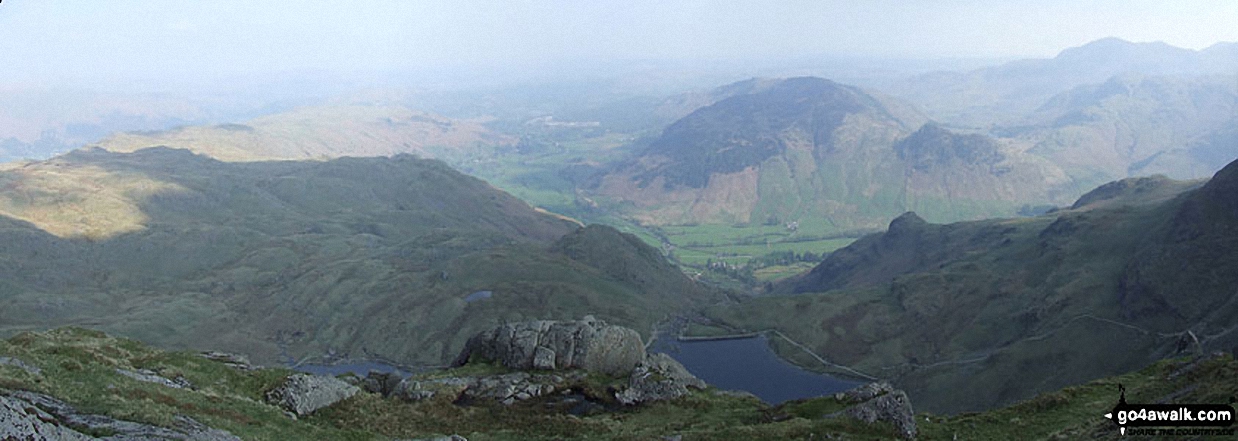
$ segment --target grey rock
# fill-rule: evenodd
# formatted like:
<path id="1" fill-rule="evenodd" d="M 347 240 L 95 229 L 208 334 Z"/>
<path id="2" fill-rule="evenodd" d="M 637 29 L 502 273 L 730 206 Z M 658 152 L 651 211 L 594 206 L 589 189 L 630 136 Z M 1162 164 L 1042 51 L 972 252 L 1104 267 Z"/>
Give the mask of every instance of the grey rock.
<path id="1" fill-rule="evenodd" d="M 402 400 L 410 402 L 419 402 L 434 397 L 438 392 L 437 388 L 432 388 L 426 383 L 418 381 L 404 381 L 398 384 L 391 395 Z"/>
<path id="2" fill-rule="evenodd" d="M 453 401 L 460 399 L 477 400 L 491 400 L 510 405 L 522 401 L 555 393 L 566 389 L 569 383 L 582 379 L 584 374 L 578 371 L 564 375 L 533 374 L 522 372 L 476 377 L 454 377 L 426 380 L 405 379 L 393 391 L 392 396 L 411 402 L 415 402 L 438 396 L 444 396 Z"/>
<path id="3" fill-rule="evenodd" d="M 134 371 L 118 368 L 114 370 L 119 374 L 136 380 L 158 384 L 168 387 L 180 389 L 183 388 L 191 388 L 192 384 L 184 378 L 179 376 L 174 379 L 169 379 L 161 376 L 152 370 L 141 369 Z"/>
<path id="4" fill-rule="evenodd" d="M 54 416 L 24 401 L 0 395 L 0 439 L 27 440 L 37 441 L 50 440 L 89 440 L 95 439 L 57 424 Z"/>
<path id="5" fill-rule="evenodd" d="M 553 383 L 553 378 L 548 375 L 533 375 L 523 372 L 512 373 L 478 378 L 473 385 L 463 391 L 463 396 L 475 399 L 492 399 L 510 405 L 517 401 L 522 401 L 552 393 L 557 390 L 560 385 Z"/>
<path id="6" fill-rule="evenodd" d="M 534 321 L 502 325 L 480 333 L 471 338 L 456 360 L 455 365 L 462 365 L 472 358 L 498 362 L 507 367 L 515 369 L 551 368 L 557 370 L 578 368 L 614 376 L 626 375 L 644 358 L 644 346 L 638 333 L 632 329 L 607 324 L 601 320 L 589 320 L 560 322 L 552 321 Z"/>
<path id="7" fill-rule="evenodd" d="M 690 392 L 688 388 L 705 389 L 706 383 L 689 372 L 678 362 L 664 353 L 654 353 L 649 355 L 632 371 L 627 388 L 616 392 L 615 396 L 618 401 L 626 405 L 635 405 L 648 402 L 673 399 L 686 395 Z"/>
<path id="8" fill-rule="evenodd" d="M 866 401 L 881 395 L 895 391 L 892 385 L 884 381 L 879 381 L 865 384 L 846 391 L 835 394 L 835 399 L 843 402 L 852 404 Z"/>
<path id="9" fill-rule="evenodd" d="M 176 416 L 172 427 L 161 427 L 116 419 L 101 415 L 80 413 L 70 406 L 50 396 L 23 391 L 0 394 L 0 439 L 35 440 L 90 440 L 97 439 L 68 428 L 79 428 L 87 431 L 113 433 L 103 440 L 190 440 L 213 441 L 240 441 L 238 437 L 222 430 L 211 428 L 188 417 Z"/>
<path id="10" fill-rule="evenodd" d="M 401 380 L 392 390 L 391 396 L 410 402 L 417 402 L 441 395 L 451 397 L 452 401 L 459 397 L 462 392 L 475 384 L 476 379 L 469 377 L 449 377 L 440 379 L 424 380 L 415 380 L 411 378 Z"/>
<path id="11" fill-rule="evenodd" d="M 391 395 L 399 385 L 403 379 L 401 375 L 397 373 L 388 373 L 371 370 L 364 379 L 360 380 L 360 387 L 368 392 L 378 394 L 387 397 Z"/>
<path id="12" fill-rule="evenodd" d="M 0 365 L 7 365 L 16 367 L 23 370 L 32 375 L 41 375 L 41 369 L 36 366 L 32 365 L 14 357 L 0 356 Z"/>
<path id="13" fill-rule="evenodd" d="M 360 389 L 341 380 L 333 377 L 311 375 L 307 374 L 295 374 L 290 376 L 279 386 L 266 393 L 265 397 L 267 402 L 279 406 L 300 416 L 307 415 L 315 411 L 355 395 Z"/>
<path id="14" fill-rule="evenodd" d="M 243 355 L 214 351 L 209 351 L 200 353 L 201 356 L 210 360 L 221 362 L 235 369 L 248 371 L 256 369 L 256 367 L 252 366 L 248 358 Z"/>
<path id="15" fill-rule="evenodd" d="M 836 394 L 835 398 L 846 403 L 855 404 L 844 410 L 842 414 L 869 423 L 880 421 L 891 422 L 898 430 L 900 436 L 909 439 L 915 438 L 917 431 L 913 410 L 910 401 L 905 392 L 893 388 L 889 383 L 882 381 L 863 385 L 848 391 Z"/>
<path id="16" fill-rule="evenodd" d="M 552 370 L 555 368 L 555 361 L 556 355 L 554 351 L 543 346 L 539 346 L 534 350 L 533 367 L 537 369 Z"/>

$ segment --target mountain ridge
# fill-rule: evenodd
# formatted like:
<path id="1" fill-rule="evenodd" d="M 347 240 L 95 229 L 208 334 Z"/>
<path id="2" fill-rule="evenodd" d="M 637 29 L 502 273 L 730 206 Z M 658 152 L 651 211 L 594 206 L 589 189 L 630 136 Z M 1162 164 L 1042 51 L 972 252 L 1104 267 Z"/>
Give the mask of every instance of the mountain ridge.
<path id="1" fill-rule="evenodd" d="M 435 365 L 450 359 L 467 334 L 501 320 L 578 318 L 587 314 L 647 331 L 666 312 L 710 296 L 641 241 L 601 226 L 587 227 L 544 213 L 480 180 L 463 175 L 440 162 L 403 155 L 387 158 L 344 158 L 326 161 L 224 162 L 183 150 L 161 148 L 125 153 L 89 150 L 0 170 L 0 199 L 18 202 L 0 206 L 0 236 L 10 245 L 0 251 L 0 299 L 3 333 L 67 324 L 88 324 L 171 349 L 209 344 L 219 349 L 247 353 L 266 363 L 285 358 L 302 359 L 331 352 L 354 356 L 376 356 L 412 365 Z M 55 225 L 114 221 L 113 213 L 132 213 L 125 226 L 94 235 L 55 235 Z M 115 179 L 126 179 L 134 188 L 169 187 L 176 191 L 99 192 Z M 606 258 L 568 253 L 573 242 L 591 243 L 613 251 Z M 90 211 L 98 199 L 123 202 L 123 211 Z M 75 187 L 48 187 L 46 176 L 73 176 Z M 464 298 L 477 291 L 492 291 L 491 298 L 471 302 Z M 624 272 L 624 268 L 640 268 L 640 278 Z M 50 211 L 57 216 L 32 217 L 29 213 Z"/>
<path id="2" fill-rule="evenodd" d="M 641 221 L 658 225 L 694 223 L 744 224 L 765 219 L 822 219 L 834 229 L 874 228 L 907 209 L 922 210 L 934 220 L 961 220 L 1002 213 L 1013 214 L 1023 205 L 1064 201 L 1070 190 L 1065 175 L 1046 161 L 1022 153 L 1017 147 L 983 135 L 955 133 L 935 125 L 903 103 L 820 78 L 804 77 L 783 80 L 746 95 L 736 95 L 699 109 L 670 126 L 636 158 L 613 168 L 599 179 L 592 191 L 631 207 L 627 214 Z"/>
<path id="3" fill-rule="evenodd" d="M 887 375 L 922 408 L 938 412 L 972 411 L 1004 405 L 1049 390 L 1137 368 L 1178 353 L 1196 336 L 1203 351 L 1227 350 L 1237 345 L 1238 302 L 1234 296 L 1235 276 L 1229 269 L 1238 264 L 1238 207 L 1231 192 L 1238 188 L 1238 162 L 1234 161 L 1207 183 L 1132 179 L 1104 187 L 1080 199 L 1075 207 L 1031 218 L 932 224 L 909 212 L 894 220 L 886 232 L 867 236 L 829 255 L 808 273 L 776 285 L 773 296 L 759 297 L 734 306 L 715 306 L 708 315 L 738 329 L 777 329 L 829 359 L 869 374 Z M 785 350 L 781 353 L 794 359 L 799 355 Z"/>
<path id="4" fill-rule="evenodd" d="M 1238 68 L 1238 53 L 1232 53 L 1236 43 L 1220 43 L 1202 50 L 1177 48 L 1161 42 L 1135 43 L 1115 38 L 1106 38 L 1075 47 L 1062 50 L 1055 57 L 1017 60 L 1000 65 L 966 72 L 937 72 L 919 75 L 889 89 L 893 94 L 924 106 L 935 117 L 953 124 L 971 127 L 984 127 L 1009 123 L 1039 106 L 1049 97 L 1081 85 L 1103 82 L 1112 77 L 1124 74 L 1194 76 L 1210 74 L 1229 74 Z"/>
<path id="5" fill-rule="evenodd" d="M 155 132 L 133 132 L 114 135 L 87 146 L 120 152 L 131 152 L 150 147 L 163 146 L 187 149 L 226 161 L 297 160 L 332 158 L 347 156 L 387 156 L 404 153 L 449 160 L 459 160 L 489 148 L 514 145 L 518 139 L 492 131 L 476 121 L 450 119 L 434 114 L 396 106 L 324 105 L 297 108 L 289 111 L 259 117 L 243 123 L 183 127 Z"/>

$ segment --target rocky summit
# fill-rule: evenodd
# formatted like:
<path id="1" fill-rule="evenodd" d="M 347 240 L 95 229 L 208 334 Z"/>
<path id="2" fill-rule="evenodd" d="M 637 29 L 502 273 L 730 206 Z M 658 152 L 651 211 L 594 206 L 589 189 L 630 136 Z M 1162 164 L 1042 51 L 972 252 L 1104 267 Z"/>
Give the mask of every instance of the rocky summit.
<path id="1" fill-rule="evenodd" d="M 530 369 L 561 370 L 577 368 L 613 376 L 621 376 L 630 373 L 644 358 L 644 347 L 640 335 L 632 329 L 611 325 L 589 316 L 579 321 L 535 321 L 505 324 L 480 333 L 470 339 L 454 363 L 457 367 L 471 360 L 493 361 L 512 369 Z"/>

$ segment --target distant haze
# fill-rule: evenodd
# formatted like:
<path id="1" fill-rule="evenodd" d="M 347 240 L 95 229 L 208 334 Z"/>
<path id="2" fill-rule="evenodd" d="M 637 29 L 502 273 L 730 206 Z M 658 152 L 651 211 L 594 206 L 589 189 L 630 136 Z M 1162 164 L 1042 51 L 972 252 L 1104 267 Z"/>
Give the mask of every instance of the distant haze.
<path id="1" fill-rule="evenodd" d="M 1238 41 L 1238 2 L 1114 0 L 1084 2 L 1061 0 L 1031 2 L 882 0 L 861 2 L 811 1 L 634 1 L 592 2 L 564 1 L 367 1 L 305 2 L 218 0 L 202 2 L 113 0 L 84 1 L 7 0 L 0 5 L 0 85 L 53 86 L 67 81 L 81 84 L 118 83 L 140 88 L 142 82 L 214 82 L 306 71 L 366 79 L 403 71 L 451 79 L 458 72 L 532 75 L 591 68 L 605 70 L 605 62 L 695 60 L 735 63 L 747 60 L 801 59 L 819 56 L 853 56 L 915 59 L 945 57 L 1050 57 L 1062 49 L 1111 36 L 1133 41 L 1159 41 L 1196 50 L 1220 41 Z"/>

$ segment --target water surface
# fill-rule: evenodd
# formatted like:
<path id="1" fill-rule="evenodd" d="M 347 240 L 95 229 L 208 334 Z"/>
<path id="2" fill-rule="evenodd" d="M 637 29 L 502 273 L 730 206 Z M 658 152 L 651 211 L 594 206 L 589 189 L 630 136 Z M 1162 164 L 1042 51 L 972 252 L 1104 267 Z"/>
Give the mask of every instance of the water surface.
<path id="1" fill-rule="evenodd" d="M 808 371 L 793 365 L 778 357 L 769 346 L 767 339 L 764 335 L 750 338 L 703 341 L 677 341 L 667 338 L 660 338 L 651 346 L 650 351 L 666 353 L 681 363 L 692 373 L 706 382 L 721 389 L 738 390 L 750 392 L 768 403 L 777 404 L 790 400 L 827 395 L 857 387 L 861 382 L 833 377 Z"/>

